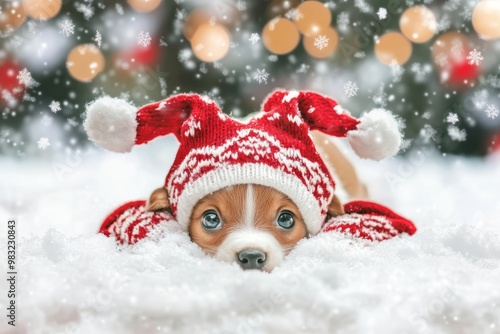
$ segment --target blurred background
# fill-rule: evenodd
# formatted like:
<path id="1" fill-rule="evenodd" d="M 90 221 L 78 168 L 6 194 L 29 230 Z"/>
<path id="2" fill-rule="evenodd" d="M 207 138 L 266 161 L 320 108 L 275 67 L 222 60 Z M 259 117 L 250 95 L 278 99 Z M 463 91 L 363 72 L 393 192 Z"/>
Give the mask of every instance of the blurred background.
<path id="1" fill-rule="evenodd" d="M 288 0 L 171 0 L 19 0 L 13 1 L 1 0 L 0 8 L 0 154 L 24 159 L 77 151 L 92 145 L 83 133 L 82 122 L 86 104 L 104 94 L 125 98 L 139 106 L 177 93 L 194 92 L 207 95 L 219 103 L 224 112 L 239 117 L 258 110 L 265 96 L 276 88 L 317 91 L 331 96 L 355 116 L 376 107 L 389 109 L 403 120 L 405 139 L 402 154 L 424 146 L 435 147 L 444 154 L 485 156 L 500 148 L 497 138 L 500 132 L 500 0 L 398 0 L 310 1 Z"/>

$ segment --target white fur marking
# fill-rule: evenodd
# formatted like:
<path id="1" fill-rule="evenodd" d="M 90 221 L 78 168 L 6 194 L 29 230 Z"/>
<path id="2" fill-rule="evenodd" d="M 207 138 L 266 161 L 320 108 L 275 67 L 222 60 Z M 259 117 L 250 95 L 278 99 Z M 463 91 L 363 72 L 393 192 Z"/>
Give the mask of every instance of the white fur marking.
<path id="1" fill-rule="evenodd" d="M 258 230 L 254 228 L 249 228 L 245 227 L 245 228 L 230 233 L 219 247 L 215 256 L 217 259 L 228 262 L 235 262 L 237 254 L 244 249 L 255 249 L 263 251 L 266 255 L 266 262 L 263 268 L 264 271 L 271 271 L 273 268 L 282 263 L 285 254 L 281 246 L 271 233 Z"/>
<path id="2" fill-rule="evenodd" d="M 249 183 L 247 186 L 245 202 L 245 209 L 243 217 L 244 221 L 244 225 L 248 228 L 252 228 L 254 224 L 255 203 L 253 190 L 253 186 Z"/>

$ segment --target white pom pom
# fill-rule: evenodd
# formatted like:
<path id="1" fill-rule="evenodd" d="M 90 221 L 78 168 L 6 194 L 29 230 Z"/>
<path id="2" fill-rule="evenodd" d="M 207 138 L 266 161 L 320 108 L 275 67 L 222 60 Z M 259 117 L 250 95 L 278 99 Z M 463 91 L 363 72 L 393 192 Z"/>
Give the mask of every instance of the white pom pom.
<path id="1" fill-rule="evenodd" d="M 86 118 L 83 124 L 85 130 L 91 140 L 103 148 L 116 152 L 130 152 L 135 143 L 137 126 L 136 115 L 137 108 L 123 100 L 107 96 L 98 99 L 87 106 Z"/>
<path id="2" fill-rule="evenodd" d="M 359 119 L 360 123 L 356 130 L 348 131 L 347 138 L 350 145 L 359 157 L 374 160 L 380 160 L 386 157 L 393 156 L 398 152 L 401 142 L 401 135 L 398 124 L 395 118 L 390 112 L 383 109 L 375 109 L 365 114 Z"/>

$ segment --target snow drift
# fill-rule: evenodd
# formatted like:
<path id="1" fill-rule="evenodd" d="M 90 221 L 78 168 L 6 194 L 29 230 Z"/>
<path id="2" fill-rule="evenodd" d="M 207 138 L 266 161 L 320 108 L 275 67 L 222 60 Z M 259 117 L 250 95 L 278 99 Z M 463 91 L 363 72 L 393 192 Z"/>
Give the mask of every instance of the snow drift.
<path id="1" fill-rule="evenodd" d="M 165 138 L 126 155 L 118 155 L 94 149 L 65 158 L 54 157 L 50 162 L 1 160 L 3 191 L 0 197 L 0 216 L 18 218 L 18 326 L 14 329 L 2 326 L 2 333 L 368 333 L 500 333 L 500 204 L 500 157 L 492 157 L 485 161 L 472 159 L 442 158 L 430 151 L 379 163 L 354 159 L 362 177 L 367 180 L 374 198 L 414 221 L 419 231 L 412 237 L 402 237 L 379 243 L 370 243 L 353 240 L 337 233 L 329 233 L 301 241 L 281 266 L 270 273 L 240 270 L 237 266 L 217 261 L 207 256 L 176 226 L 159 242 L 143 241 L 133 247 L 119 248 L 113 240 L 94 233 L 105 214 L 124 201 L 147 197 L 151 191 L 162 184 L 175 150 L 172 138 Z M 5 310 L 6 294 L 0 296 L 0 307 Z M 1 242 L 4 255 L 5 242 Z"/>

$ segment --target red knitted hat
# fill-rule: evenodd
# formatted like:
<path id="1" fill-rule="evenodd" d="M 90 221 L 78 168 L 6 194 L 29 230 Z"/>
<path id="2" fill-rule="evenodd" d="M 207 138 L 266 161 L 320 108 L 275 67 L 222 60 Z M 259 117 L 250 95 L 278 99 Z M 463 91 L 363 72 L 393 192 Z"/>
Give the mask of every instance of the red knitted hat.
<path id="1" fill-rule="evenodd" d="M 334 192 L 334 181 L 317 151 L 309 135 L 310 130 L 318 130 L 333 136 L 348 138 L 351 146 L 360 157 L 378 160 L 397 153 L 401 140 L 397 122 L 389 112 L 377 108 L 358 120 L 352 117 L 333 100 L 316 93 L 278 90 L 271 94 L 264 103 L 261 111 L 244 122 L 231 118 L 223 113 L 216 104 L 207 97 L 194 94 L 183 94 L 137 108 L 120 99 L 108 97 L 99 98 L 88 106 L 84 127 L 90 139 L 104 148 L 117 152 L 129 152 L 134 145 L 146 143 L 160 136 L 174 134 L 181 144 L 172 166 L 166 178 L 165 185 L 170 197 L 171 209 L 178 222 L 186 229 L 192 209 L 199 200 L 210 193 L 231 185 L 253 183 L 272 187 L 288 196 L 298 207 L 311 234 L 319 232 Z"/>

